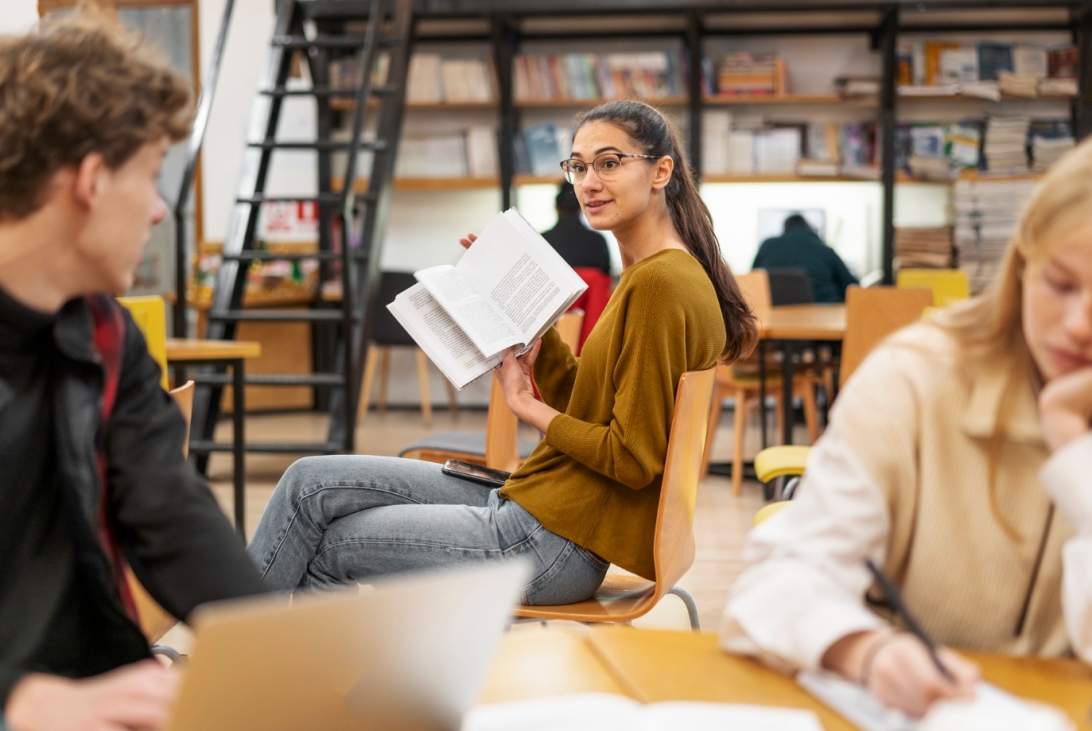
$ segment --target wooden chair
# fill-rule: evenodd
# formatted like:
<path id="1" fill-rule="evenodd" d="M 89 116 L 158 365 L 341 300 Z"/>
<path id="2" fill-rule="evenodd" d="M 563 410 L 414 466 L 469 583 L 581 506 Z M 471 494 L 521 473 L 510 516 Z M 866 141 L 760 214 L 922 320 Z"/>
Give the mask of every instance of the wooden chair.
<path id="1" fill-rule="evenodd" d="M 127 568 L 126 573 L 128 584 L 136 605 L 141 629 L 150 644 L 154 643 L 166 634 L 178 621 L 153 599 L 139 582 L 132 570 Z M 182 412 L 186 425 L 186 438 L 183 444 L 183 456 L 188 455 L 189 432 L 194 392 L 194 381 L 190 380 L 185 384 L 169 392 Z"/>
<path id="2" fill-rule="evenodd" d="M 377 313 L 372 339 L 365 361 L 358 422 L 362 424 L 366 419 L 377 368 L 379 373 L 379 392 L 375 408 L 379 414 L 386 412 L 390 365 L 390 355 L 392 347 L 412 347 L 414 351 L 423 421 L 426 426 L 432 425 L 432 406 L 429 385 L 428 357 L 386 308 L 398 294 L 417 283 L 413 274 L 402 272 L 383 272 L 379 287 L 378 302 L 382 304 Z M 457 413 L 457 400 L 454 386 L 445 380 L 448 403 L 452 413 Z"/>
<path id="3" fill-rule="evenodd" d="M 708 471 L 715 431 L 721 415 L 721 405 L 725 397 L 731 396 L 735 399 L 733 456 L 732 463 L 732 494 L 739 495 L 742 487 L 744 440 L 750 406 L 758 404 L 760 389 L 757 357 L 742 364 L 717 366 L 716 384 L 710 408 L 706 447 L 703 459 L 701 477 L 704 478 Z M 769 320 L 772 308 L 769 279 L 766 271 L 759 269 L 736 277 L 739 286 L 759 321 Z M 819 437 L 818 409 L 815 398 L 815 385 L 820 382 L 819 376 L 803 371 L 794 377 L 793 395 L 802 400 L 809 436 L 813 442 Z M 767 371 L 767 391 L 780 405 L 781 391 L 781 369 Z M 774 411 L 780 421 L 781 409 L 778 404 Z"/>
<path id="4" fill-rule="evenodd" d="M 896 281 L 897 288 L 924 288 L 932 290 L 933 306 L 942 308 L 954 302 L 970 298 L 969 278 L 966 272 L 956 269 L 923 269 L 908 268 L 899 270 Z"/>
<path id="5" fill-rule="evenodd" d="M 453 459 L 512 472 L 524 462 L 536 445 L 538 441 L 518 440 L 518 419 L 508 406 L 498 379 L 493 375 L 485 434 L 461 431 L 442 432 L 430 435 L 412 444 L 400 453 L 401 457 L 440 463 Z M 564 342 L 574 351 L 578 347 L 583 317 L 583 312 L 576 310 L 561 316 L 556 326 Z"/>
<path id="6" fill-rule="evenodd" d="M 931 306 L 932 294 L 928 289 L 901 289 L 889 287 L 863 288 L 852 286 L 847 289 L 846 316 L 846 332 L 844 337 L 840 383 L 843 387 L 848 379 L 872 349 L 894 331 L 920 320 L 924 311 Z M 756 476 L 760 482 L 766 483 L 780 476 L 803 475 L 811 447 L 787 446 L 765 448 L 754 458 Z"/>
<path id="7" fill-rule="evenodd" d="M 608 574 L 600 588 L 591 599 L 573 604 L 550 606 L 520 606 L 515 611 L 516 617 L 543 620 L 569 620 L 583 622 L 629 622 L 649 612 L 665 594 L 676 594 L 686 605 L 692 629 L 700 629 L 696 606 L 690 596 L 674 584 L 689 570 L 695 555 L 693 524 L 697 491 L 708 422 L 707 416 L 717 371 L 712 369 L 683 373 L 677 390 L 664 467 L 654 539 L 654 560 L 656 581 L 652 582 L 629 574 Z"/>
<path id="8" fill-rule="evenodd" d="M 927 289 L 907 289 L 891 287 L 877 287 L 865 288 L 850 286 L 846 293 L 846 331 L 843 344 L 839 387 L 844 387 L 848 379 L 872 349 L 893 332 L 920 320 L 925 309 L 932 305 L 932 292 Z"/>

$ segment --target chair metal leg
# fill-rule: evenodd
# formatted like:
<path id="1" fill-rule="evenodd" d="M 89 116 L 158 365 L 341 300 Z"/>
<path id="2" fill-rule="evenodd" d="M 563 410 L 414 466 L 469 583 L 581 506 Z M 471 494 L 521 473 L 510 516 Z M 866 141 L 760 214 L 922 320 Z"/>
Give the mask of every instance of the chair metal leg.
<path id="1" fill-rule="evenodd" d="M 700 625 L 697 608 L 695 603 L 691 596 L 684 590 L 678 586 L 674 586 L 666 593 L 678 596 L 683 602 L 686 607 L 688 613 L 691 626 L 693 631 L 700 631 Z"/>
<path id="2" fill-rule="evenodd" d="M 180 666 L 185 663 L 185 659 L 181 654 L 171 647 L 164 645 L 152 645 L 150 651 L 153 656 L 158 655 L 164 656 L 170 660 L 172 664 L 176 664 Z"/>

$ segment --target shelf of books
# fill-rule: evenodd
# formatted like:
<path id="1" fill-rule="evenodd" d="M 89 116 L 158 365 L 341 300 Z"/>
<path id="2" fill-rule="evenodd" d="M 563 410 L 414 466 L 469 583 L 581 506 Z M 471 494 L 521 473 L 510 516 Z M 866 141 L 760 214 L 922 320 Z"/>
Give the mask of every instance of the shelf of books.
<path id="1" fill-rule="evenodd" d="M 773 95 L 750 94 L 736 95 L 710 95 L 704 97 L 703 104 L 710 106 L 739 105 L 833 105 L 850 104 L 858 106 L 874 106 L 878 104 L 878 97 L 874 95 L 844 96 L 837 93 L 827 93 L 791 94 Z"/>

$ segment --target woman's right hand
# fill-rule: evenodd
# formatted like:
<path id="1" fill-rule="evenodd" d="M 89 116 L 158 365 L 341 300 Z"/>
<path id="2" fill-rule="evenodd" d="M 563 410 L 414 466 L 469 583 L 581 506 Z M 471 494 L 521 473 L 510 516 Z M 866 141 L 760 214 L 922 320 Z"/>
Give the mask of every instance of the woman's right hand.
<path id="1" fill-rule="evenodd" d="M 1089 431 L 1092 418 L 1092 368 L 1082 368 L 1072 372 L 1055 377 L 1043 386 L 1038 399 L 1041 426 L 1044 438 L 1052 453 Z"/>
<path id="2" fill-rule="evenodd" d="M 177 671 L 164 667 L 154 660 L 147 660 L 88 679 L 74 680 L 51 675 L 31 674 L 19 681 L 12 690 L 4 710 L 5 722 L 12 731 L 130 731 L 137 729 L 152 731 L 165 727 L 179 688 L 180 675 Z"/>
<path id="3" fill-rule="evenodd" d="M 952 651 L 942 648 L 938 652 L 941 661 L 956 681 L 949 681 L 937 668 L 924 644 L 911 634 L 904 632 L 859 632 L 844 637 L 829 648 L 822 659 L 824 667 L 865 686 L 886 706 L 898 709 L 915 718 L 923 717 L 935 701 L 952 698 L 972 698 L 979 676 L 977 666 Z"/>
<path id="4" fill-rule="evenodd" d="M 476 241 L 477 235 L 473 233 L 469 233 L 458 241 L 462 245 L 464 249 L 469 249 L 472 244 Z"/>

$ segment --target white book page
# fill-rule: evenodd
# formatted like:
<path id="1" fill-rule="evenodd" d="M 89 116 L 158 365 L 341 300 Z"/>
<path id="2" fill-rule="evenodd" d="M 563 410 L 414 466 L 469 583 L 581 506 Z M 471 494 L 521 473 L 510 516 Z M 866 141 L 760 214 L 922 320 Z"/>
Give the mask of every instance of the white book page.
<path id="1" fill-rule="evenodd" d="M 689 731 L 722 731 L 729 729 L 736 731 L 824 731 L 818 717 L 813 711 L 807 710 L 709 702 L 680 702 L 653 703 L 642 708 L 641 721 L 635 731 L 667 731 L 673 729 L 685 729 Z"/>
<path id="2" fill-rule="evenodd" d="M 522 344 L 523 340 L 512 321 L 490 301 L 484 297 L 469 279 L 455 267 L 446 265 L 424 269 L 414 274 L 418 281 L 425 286 L 480 351 L 488 356 L 495 355 L 509 347 Z"/>
<path id="3" fill-rule="evenodd" d="M 462 389 L 469 383 L 490 372 L 501 362 L 502 356 L 485 357 L 423 284 L 418 283 L 397 296 L 388 308 L 398 321 L 457 389 Z"/>
<path id="4" fill-rule="evenodd" d="M 525 346 L 532 345 L 588 287 L 547 242 L 512 208 L 504 213 L 494 218 L 455 267 L 477 291 L 510 320 L 516 328 L 519 342 Z"/>

